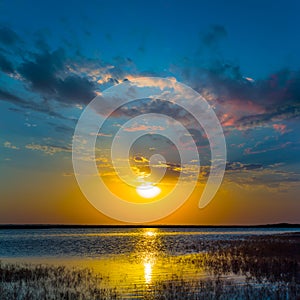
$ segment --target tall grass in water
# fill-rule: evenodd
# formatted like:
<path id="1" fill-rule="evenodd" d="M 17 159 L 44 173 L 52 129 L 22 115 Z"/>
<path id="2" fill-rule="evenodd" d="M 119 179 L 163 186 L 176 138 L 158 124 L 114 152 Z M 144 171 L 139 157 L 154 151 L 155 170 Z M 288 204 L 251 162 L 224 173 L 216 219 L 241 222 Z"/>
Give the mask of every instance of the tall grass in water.
<path id="1" fill-rule="evenodd" d="M 218 276 L 214 278 L 202 279 L 184 279 L 174 274 L 168 279 L 154 282 L 148 285 L 134 286 L 129 287 L 121 294 L 117 287 L 115 288 L 108 287 L 109 278 L 105 278 L 93 273 L 87 269 L 70 269 L 58 266 L 28 265 L 1 264 L 0 271 L 0 300 L 42 300 L 46 299 L 65 300 L 122 299 L 218 299 L 293 299 L 299 299 L 300 295 L 300 285 L 293 282 L 275 282 L 267 284 L 263 283 L 248 282 L 242 283 Z"/>
<path id="2" fill-rule="evenodd" d="M 287 236 L 277 237 L 259 237 L 247 239 L 239 243 L 235 241 L 231 241 L 226 247 L 220 247 L 212 252 L 208 252 L 204 264 L 210 271 L 216 274 L 226 274 L 230 273 L 244 275 L 249 279 L 255 280 L 259 283 L 264 281 L 277 282 L 294 282 L 300 285 L 300 236 Z"/>
<path id="3" fill-rule="evenodd" d="M 26 264 L 6 264 L 0 263 L 0 300 L 24 300 L 63 299 L 67 300 L 80 299 L 90 300 L 97 299 L 119 299 L 115 288 L 110 288 L 106 287 L 108 279 L 92 273 L 89 269 L 70 269 L 63 266 L 30 265 Z"/>
<path id="4" fill-rule="evenodd" d="M 173 279 L 169 281 L 159 282 L 147 289 L 142 290 L 142 292 L 137 293 L 143 299 L 174 299 L 182 300 L 180 299 L 197 300 L 201 299 L 206 300 L 213 300 L 217 299 L 222 300 L 234 300 L 249 299 L 262 300 L 266 299 L 270 300 L 293 299 L 299 299 L 300 295 L 300 287 L 294 283 L 285 284 L 281 282 L 270 285 L 260 285 L 252 283 L 239 284 L 233 281 L 219 278 L 215 279 L 187 280 L 179 279 L 181 280 L 177 280 Z"/>

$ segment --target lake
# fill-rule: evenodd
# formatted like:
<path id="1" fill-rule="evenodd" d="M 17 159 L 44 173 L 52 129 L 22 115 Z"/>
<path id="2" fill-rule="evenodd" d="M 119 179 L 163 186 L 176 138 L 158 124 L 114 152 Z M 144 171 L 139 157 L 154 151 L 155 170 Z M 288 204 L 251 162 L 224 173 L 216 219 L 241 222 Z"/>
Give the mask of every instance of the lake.
<path id="1" fill-rule="evenodd" d="M 0 260 L 6 263 L 24 263 L 63 266 L 70 268 L 91 268 L 95 274 L 101 274 L 102 278 L 106 278 L 106 286 L 115 287 L 123 299 L 133 299 L 140 298 L 138 290 L 144 290 L 152 285 L 156 286 L 158 282 L 183 281 L 196 281 L 216 278 L 216 274 L 211 267 L 207 267 L 207 262 L 212 258 L 207 255 L 224 248 L 229 248 L 254 238 L 266 238 L 280 234 L 300 232 L 300 228 L 56 228 L 48 229 L 0 229 Z M 224 271 L 223 265 L 219 277 L 237 285 L 245 284 L 248 274 L 242 272 Z"/>

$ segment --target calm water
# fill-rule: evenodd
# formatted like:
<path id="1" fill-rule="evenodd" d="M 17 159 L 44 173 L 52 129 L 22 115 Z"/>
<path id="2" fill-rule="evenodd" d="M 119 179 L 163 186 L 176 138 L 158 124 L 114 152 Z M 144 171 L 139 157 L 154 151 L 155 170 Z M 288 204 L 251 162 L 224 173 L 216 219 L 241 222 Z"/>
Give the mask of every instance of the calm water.
<path id="1" fill-rule="evenodd" d="M 0 230 L 0 260 L 18 262 L 52 264 L 62 264 L 74 267 L 88 267 L 108 278 L 112 286 L 116 286 L 126 294 L 133 285 L 142 285 L 146 286 L 153 283 L 157 280 L 162 280 L 174 275 L 189 279 L 202 278 L 209 276 L 203 269 L 195 267 L 192 256 L 212 249 L 216 244 L 222 245 L 231 240 L 240 240 L 255 235 L 265 235 L 289 232 L 299 232 L 300 228 L 290 229 L 255 229 L 203 228 L 199 229 L 191 228 L 99 228 L 77 228 L 75 229 L 26 229 Z M 229 279 L 237 280 L 244 280 L 236 275 Z"/>
<path id="2" fill-rule="evenodd" d="M 127 255 L 138 254 L 147 250 L 151 250 L 155 251 L 157 255 L 170 256 L 174 256 L 202 251 L 214 241 L 223 241 L 235 239 L 242 239 L 248 236 L 255 235 L 261 235 L 300 231 L 300 228 L 275 228 L 261 229 L 245 228 L 241 229 L 237 228 L 161 228 L 78 228 L 71 229 L 7 229 L 0 230 L 0 258 L 76 258 L 85 258 L 89 259 L 111 257 L 122 255 Z"/>

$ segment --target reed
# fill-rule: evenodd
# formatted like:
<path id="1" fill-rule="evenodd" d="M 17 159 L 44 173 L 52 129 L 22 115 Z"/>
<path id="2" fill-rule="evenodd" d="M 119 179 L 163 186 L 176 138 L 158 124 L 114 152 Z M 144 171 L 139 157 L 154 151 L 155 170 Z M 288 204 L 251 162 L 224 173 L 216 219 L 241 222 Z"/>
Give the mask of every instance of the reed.
<path id="1" fill-rule="evenodd" d="M 120 299 L 115 288 L 107 288 L 107 279 L 99 275 L 93 273 L 88 269 L 72 269 L 61 266 L 35 265 L 23 264 L 8 264 L 0 263 L 0 300 L 40 300 L 44 299 L 51 300 L 61 299 L 70 300 L 76 299 L 80 300 L 109 299 Z"/>

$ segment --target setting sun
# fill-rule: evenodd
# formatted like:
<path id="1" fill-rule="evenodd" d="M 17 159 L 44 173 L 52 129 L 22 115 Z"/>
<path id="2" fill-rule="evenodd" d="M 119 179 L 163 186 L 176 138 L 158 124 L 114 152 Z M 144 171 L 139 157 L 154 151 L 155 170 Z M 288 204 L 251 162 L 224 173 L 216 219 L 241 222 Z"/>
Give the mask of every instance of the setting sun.
<path id="1" fill-rule="evenodd" d="M 144 184 L 142 185 L 137 187 L 136 190 L 139 195 L 144 198 L 152 198 L 160 194 L 161 190 L 160 188 L 151 184 Z"/>

